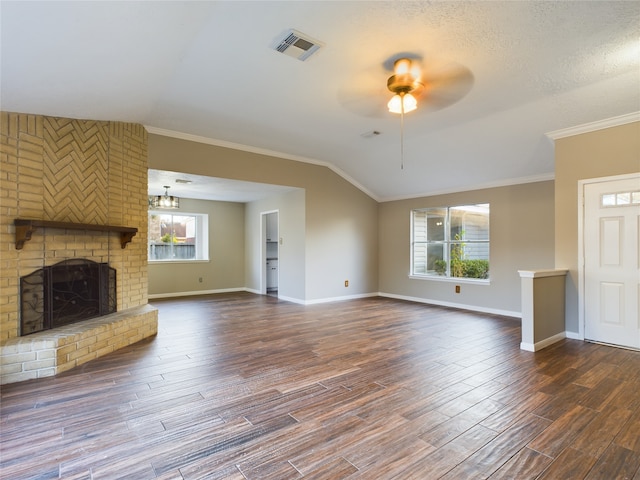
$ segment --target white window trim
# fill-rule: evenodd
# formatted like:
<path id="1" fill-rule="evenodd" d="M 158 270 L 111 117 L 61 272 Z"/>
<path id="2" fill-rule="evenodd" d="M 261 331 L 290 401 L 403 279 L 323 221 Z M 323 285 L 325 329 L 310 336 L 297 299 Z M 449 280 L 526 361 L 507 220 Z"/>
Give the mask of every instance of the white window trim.
<path id="1" fill-rule="evenodd" d="M 460 283 L 468 284 L 472 284 L 491 285 L 491 277 L 488 279 L 476 279 L 464 277 L 448 277 L 432 275 L 423 275 L 409 274 L 408 277 L 415 280 L 423 280 L 440 282 L 462 284 Z"/>
<path id="2" fill-rule="evenodd" d="M 437 207 L 411 208 L 410 212 L 410 237 L 409 241 L 410 255 L 410 270 L 408 276 L 409 279 L 416 280 L 423 280 L 448 283 L 486 285 L 490 285 L 492 280 L 491 269 L 489 271 L 489 278 L 485 279 L 462 277 L 451 277 L 439 275 L 427 274 L 415 274 L 410 271 L 413 269 L 414 255 L 414 211 L 423 210 L 431 208 L 444 208 L 448 210 L 465 205 L 449 205 L 451 206 Z M 491 249 L 491 238 L 487 242 L 489 245 L 489 249 Z M 482 202 L 489 204 L 489 202 Z"/>
<path id="3" fill-rule="evenodd" d="M 172 259 L 162 260 L 150 260 L 149 258 L 148 263 L 151 264 L 169 264 L 167 263 L 176 264 L 183 264 L 206 263 L 211 263 L 211 260 L 198 259 L 190 260 L 179 259 L 177 260 Z"/>
<path id="4" fill-rule="evenodd" d="M 196 238 L 201 239 L 196 244 L 197 253 L 196 258 L 192 260 L 184 259 L 176 259 L 154 260 L 148 259 L 149 264 L 180 264 L 211 263 L 209 255 L 209 239 L 208 214 L 195 212 L 186 212 L 174 210 L 153 209 L 148 211 L 148 217 L 147 221 L 149 221 L 149 215 L 165 215 L 194 216 L 200 218 L 196 223 Z M 147 239 L 147 250 L 149 247 L 149 239 Z"/>

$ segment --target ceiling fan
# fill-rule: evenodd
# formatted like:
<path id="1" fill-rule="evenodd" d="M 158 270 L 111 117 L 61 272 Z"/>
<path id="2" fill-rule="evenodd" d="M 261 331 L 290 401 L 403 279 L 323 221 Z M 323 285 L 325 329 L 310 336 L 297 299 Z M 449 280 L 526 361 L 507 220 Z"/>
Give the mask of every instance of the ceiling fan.
<path id="1" fill-rule="evenodd" d="M 470 70 L 463 66 L 452 62 L 443 62 L 431 59 L 427 62 L 417 55 L 409 53 L 399 53 L 389 58 L 382 64 L 383 72 L 367 71 L 361 72 L 355 80 L 348 83 L 339 93 L 339 100 L 345 108 L 359 115 L 381 117 L 389 112 L 400 114 L 400 145 L 401 169 L 404 169 L 404 115 L 418 109 L 423 112 L 442 109 L 457 102 L 469 92 L 473 84 L 474 78 Z M 382 73 L 391 74 L 387 79 L 385 92 L 382 81 Z"/>
<path id="2" fill-rule="evenodd" d="M 470 91 L 475 78 L 469 69 L 457 63 L 433 58 L 426 59 L 417 54 L 405 52 L 393 55 L 377 66 L 357 72 L 355 76 L 348 79 L 338 92 L 338 100 L 346 109 L 360 116 L 375 117 L 383 117 L 388 115 L 391 108 L 393 113 L 400 113 L 400 106 L 405 105 L 404 113 L 415 110 L 421 113 L 437 111 L 458 102 Z M 404 99 L 404 103 L 399 103 L 399 99 L 395 95 Z M 388 105 L 391 98 L 395 98 L 392 105 Z"/>

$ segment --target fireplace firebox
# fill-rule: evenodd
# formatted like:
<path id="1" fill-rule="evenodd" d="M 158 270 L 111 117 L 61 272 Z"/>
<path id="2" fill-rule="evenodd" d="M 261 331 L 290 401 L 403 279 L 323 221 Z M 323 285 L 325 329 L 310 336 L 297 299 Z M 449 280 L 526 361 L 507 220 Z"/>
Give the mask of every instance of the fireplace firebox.
<path id="1" fill-rule="evenodd" d="M 116 312 L 116 271 L 106 263 L 99 263 L 86 259 L 70 259 L 38 270 L 20 279 L 20 295 L 21 311 L 20 332 L 21 336 L 81 321 Z"/>

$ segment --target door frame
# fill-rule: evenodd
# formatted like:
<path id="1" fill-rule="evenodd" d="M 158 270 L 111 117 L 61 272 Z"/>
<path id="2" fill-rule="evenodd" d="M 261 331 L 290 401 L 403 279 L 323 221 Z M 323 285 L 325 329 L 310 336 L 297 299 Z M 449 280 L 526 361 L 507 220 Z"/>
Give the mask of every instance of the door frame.
<path id="1" fill-rule="evenodd" d="M 585 211 L 585 187 L 590 184 L 611 182 L 622 180 L 640 179 L 640 172 L 626 174 L 580 180 L 578 182 L 578 327 L 579 325 L 578 339 L 585 340 L 585 273 L 585 239 L 584 235 Z"/>
<path id="2" fill-rule="evenodd" d="M 267 235 L 266 231 L 267 227 L 266 216 L 275 213 L 278 227 L 278 235 L 279 233 L 279 209 L 269 210 L 260 212 L 260 233 L 261 231 L 260 240 L 260 260 L 261 264 L 260 271 L 260 292 L 263 296 L 267 294 L 267 250 L 266 246 L 267 240 Z M 279 253 L 279 241 L 277 247 Z M 280 274 L 278 264 L 278 275 Z"/>

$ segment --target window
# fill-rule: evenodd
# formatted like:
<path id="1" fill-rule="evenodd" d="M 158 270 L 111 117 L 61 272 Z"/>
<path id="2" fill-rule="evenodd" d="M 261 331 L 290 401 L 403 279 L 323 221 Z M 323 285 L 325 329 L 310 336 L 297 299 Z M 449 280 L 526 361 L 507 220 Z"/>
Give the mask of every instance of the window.
<path id="1" fill-rule="evenodd" d="M 208 260 L 208 216 L 204 214 L 174 214 L 158 211 L 149 211 L 148 255 L 149 261 L 187 261 Z"/>
<path id="2" fill-rule="evenodd" d="M 634 191 L 630 192 L 614 193 L 603 194 L 601 198 L 601 206 L 604 207 L 629 206 L 636 205 L 640 204 L 640 191 Z"/>
<path id="3" fill-rule="evenodd" d="M 412 211 L 411 254 L 411 276 L 428 277 L 482 279 L 489 279 L 489 253 L 490 249 L 489 234 L 489 204 L 478 204 L 450 207 L 417 209 Z"/>

